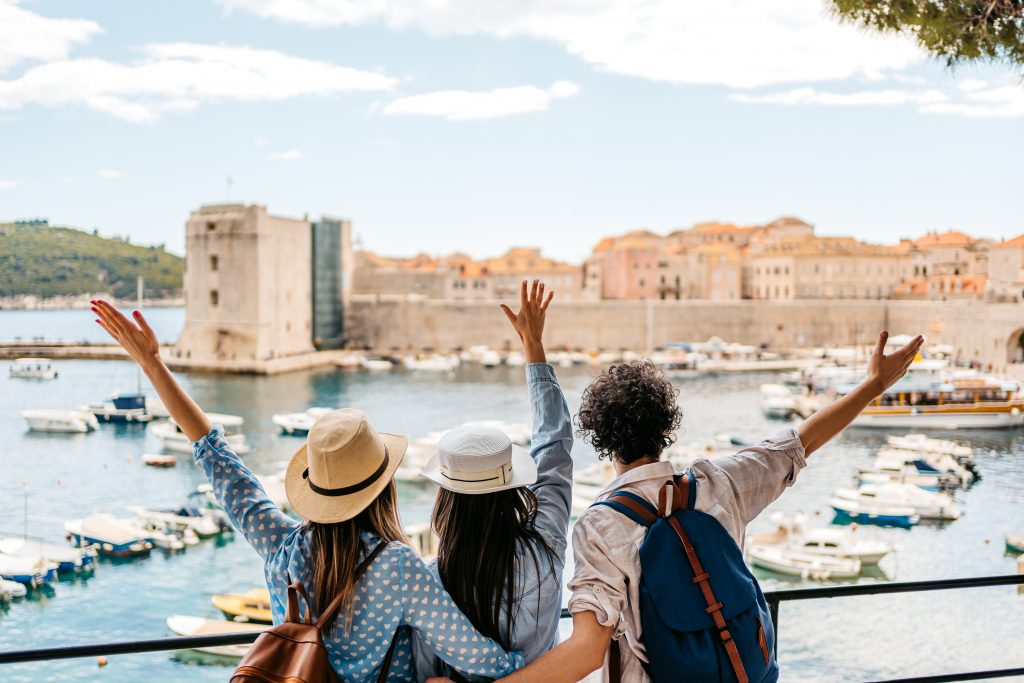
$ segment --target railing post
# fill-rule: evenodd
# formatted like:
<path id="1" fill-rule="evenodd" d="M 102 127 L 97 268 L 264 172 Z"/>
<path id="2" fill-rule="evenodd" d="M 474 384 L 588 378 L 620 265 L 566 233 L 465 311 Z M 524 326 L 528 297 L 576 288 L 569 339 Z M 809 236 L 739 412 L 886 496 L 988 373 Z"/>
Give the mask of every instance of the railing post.
<path id="1" fill-rule="evenodd" d="M 767 602 L 772 623 L 774 635 L 773 648 L 773 657 L 777 659 L 778 653 L 779 629 L 779 600 L 773 596 L 768 595 L 767 598 Z"/>

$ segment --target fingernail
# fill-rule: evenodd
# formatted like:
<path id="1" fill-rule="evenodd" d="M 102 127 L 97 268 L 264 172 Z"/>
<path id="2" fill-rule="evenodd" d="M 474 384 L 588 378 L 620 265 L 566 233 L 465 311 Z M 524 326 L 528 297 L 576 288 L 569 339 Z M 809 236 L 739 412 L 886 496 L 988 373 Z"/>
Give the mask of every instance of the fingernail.
<path id="1" fill-rule="evenodd" d="M 133 310 L 133 314 L 136 318 L 137 317 L 140 315 L 139 311 L 135 310 L 134 312 Z"/>

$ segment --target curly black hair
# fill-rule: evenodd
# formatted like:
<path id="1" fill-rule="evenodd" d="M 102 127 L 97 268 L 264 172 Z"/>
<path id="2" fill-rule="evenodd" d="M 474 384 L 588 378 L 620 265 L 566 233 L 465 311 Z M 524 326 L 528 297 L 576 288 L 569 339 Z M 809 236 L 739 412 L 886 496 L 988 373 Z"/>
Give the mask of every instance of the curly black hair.
<path id="1" fill-rule="evenodd" d="M 649 360 L 614 365 L 600 374 L 584 391 L 581 406 L 576 417 L 577 435 L 593 446 L 601 457 L 608 457 L 626 464 L 647 456 L 658 457 L 674 440 L 673 432 L 678 428 L 683 415 L 676 401 L 679 392 L 657 367 Z"/>

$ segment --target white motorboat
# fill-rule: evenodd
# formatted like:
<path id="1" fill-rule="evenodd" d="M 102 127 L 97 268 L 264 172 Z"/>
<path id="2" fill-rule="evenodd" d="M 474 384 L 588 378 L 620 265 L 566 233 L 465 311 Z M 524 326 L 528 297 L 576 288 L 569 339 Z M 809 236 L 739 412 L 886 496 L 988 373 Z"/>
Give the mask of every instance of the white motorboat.
<path id="1" fill-rule="evenodd" d="M 505 357 L 505 364 L 510 367 L 521 367 L 525 365 L 525 357 L 520 351 L 512 351 Z"/>
<path id="2" fill-rule="evenodd" d="M 331 412 L 331 408 L 313 407 L 298 413 L 276 414 L 272 416 L 272 423 L 277 426 L 283 435 L 307 436 L 309 431 L 318 418 L 327 413 Z"/>
<path id="3" fill-rule="evenodd" d="M 435 372 L 450 372 L 459 366 L 460 362 L 458 356 L 445 356 L 438 354 L 426 354 L 415 356 L 406 356 L 403 360 L 403 366 L 408 370 L 414 371 Z"/>
<path id="4" fill-rule="evenodd" d="M 775 545 L 759 545 L 755 544 L 748 547 L 746 555 L 750 564 L 767 570 L 786 575 L 815 580 L 846 579 L 854 579 L 860 575 L 862 564 L 860 560 L 850 557 L 840 557 L 804 552 L 790 547 Z"/>
<path id="5" fill-rule="evenodd" d="M 25 585 L 18 582 L 5 579 L 0 579 L 0 594 L 5 595 L 9 598 L 21 598 L 27 596 L 27 589 Z"/>
<path id="6" fill-rule="evenodd" d="M 836 522 L 853 522 L 880 526 L 909 528 L 919 523 L 920 518 L 912 507 L 881 504 L 875 501 L 852 498 L 845 498 L 836 496 L 829 501 L 836 514 Z"/>
<path id="7" fill-rule="evenodd" d="M 866 484 L 858 488 L 848 488 L 840 489 L 834 494 L 835 498 L 848 500 L 869 505 L 879 505 L 888 507 L 909 508 L 916 515 L 923 519 L 950 520 L 958 519 L 961 513 L 950 495 L 938 492 L 931 492 L 910 484 L 894 483 Z"/>
<path id="8" fill-rule="evenodd" d="M 499 366 L 501 363 L 501 357 L 499 352 L 489 349 L 480 354 L 480 364 L 486 368 L 493 368 Z"/>
<path id="9" fill-rule="evenodd" d="M 894 448 L 920 453 L 927 453 L 944 454 L 952 456 L 960 462 L 970 461 L 974 460 L 974 453 L 972 448 L 952 441 L 930 438 L 923 434 L 909 434 L 902 436 L 887 436 L 887 443 Z"/>
<path id="10" fill-rule="evenodd" d="M 171 615 L 166 620 L 167 629 L 179 636 L 196 636 L 260 632 L 270 628 L 270 626 L 250 623 L 241 623 L 224 620 L 216 620 L 193 616 L 181 615 Z M 243 658 L 252 646 L 250 644 L 193 648 L 198 652 L 234 658 Z"/>
<path id="11" fill-rule="evenodd" d="M 138 516 L 131 520 L 122 520 L 138 530 L 139 534 L 144 536 L 153 543 L 153 545 L 164 550 L 175 551 L 183 550 L 186 545 L 186 538 L 188 538 L 188 545 L 198 544 L 198 537 L 190 530 L 185 530 L 179 533 L 167 524 L 154 519 L 142 516 Z"/>
<path id="12" fill-rule="evenodd" d="M 363 370 L 372 371 L 390 371 L 393 367 L 393 363 L 388 359 L 376 357 L 369 357 L 361 359 L 360 366 Z"/>
<path id="13" fill-rule="evenodd" d="M 154 416 L 148 409 L 146 396 L 140 394 L 124 394 L 112 397 L 109 401 L 87 404 L 81 407 L 81 411 L 92 413 L 99 422 L 127 424 L 146 423 L 150 422 Z"/>
<path id="14" fill-rule="evenodd" d="M 929 475 L 937 479 L 942 483 L 944 476 L 946 480 L 952 479 L 954 484 L 963 487 L 969 487 L 973 482 L 976 475 L 958 462 L 953 456 L 946 454 L 913 452 L 900 449 L 885 447 L 878 452 L 874 466 L 874 470 L 900 472 L 910 468 L 919 475 Z"/>
<path id="15" fill-rule="evenodd" d="M 9 369 L 9 374 L 11 378 L 46 380 L 52 380 L 58 378 L 58 373 L 52 366 L 51 359 L 41 358 L 17 358 Z"/>
<path id="16" fill-rule="evenodd" d="M 795 399 L 790 391 L 786 386 L 779 384 L 762 384 L 760 388 L 761 398 L 761 410 L 767 418 L 788 419 L 792 416 L 796 409 Z"/>
<path id="17" fill-rule="evenodd" d="M 22 410 L 21 415 L 26 421 L 31 431 L 54 433 L 85 433 L 93 431 L 99 427 L 97 419 L 91 413 L 71 410 L 46 409 Z"/>
<path id="18" fill-rule="evenodd" d="M 30 553 L 15 555 L 0 554 L 0 578 L 16 582 L 33 588 L 43 586 L 56 580 L 58 573 L 58 565 L 46 559 L 43 555 L 36 553 Z"/>
<path id="19" fill-rule="evenodd" d="M 771 519 L 778 525 L 775 530 L 756 534 L 748 537 L 748 544 L 762 546 L 779 546 L 804 553 L 844 558 L 854 558 L 860 561 L 862 565 L 876 565 L 894 549 L 890 544 L 864 537 L 859 527 L 841 526 L 809 526 L 806 515 L 801 513 L 791 514 L 777 512 L 772 514 Z"/>
<path id="20" fill-rule="evenodd" d="M 64 525 L 71 538 L 72 544 L 78 547 L 94 546 L 99 554 L 120 557 L 127 557 L 145 555 L 152 549 L 153 544 L 150 538 L 133 525 L 124 520 L 120 520 L 109 514 L 97 513 L 79 520 L 70 520 Z"/>
<path id="21" fill-rule="evenodd" d="M 223 526 L 214 511 L 201 511 L 189 505 L 177 511 L 149 509 L 141 506 L 128 506 L 127 510 L 136 516 L 136 520 L 150 520 L 180 530 L 188 530 L 200 538 L 209 538 L 222 532 Z M 183 514 L 188 512 L 192 514 Z"/>
<path id="22" fill-rule="evenodd" d="M 193 443 L 173 420 L 168 420 L 149 425 L 149 431 L 160 440 L 165 450 L 191 454 L 194 447 Z M 242 417 L 224 414 L 208 413 L 207 418 L 215 425 L 220 424 L 225 429 L 225 437 L 229 445 L 236 454 L 244 454 L 249 452 L 250 448 L 244 435 L 240 432 L 245 420 Z"/>
<path id="23" fill-rule="evenodd" d="M 33 557 L 43 557 L 46 561 L 56 564 L 58 571 L 80 571 L 89 569 L 95 565 L 96 551 L 91 548 L 74 548 L 64 545 L 52 544 L 37 540 L 14 537 L 0 537 L 0 553 L 10 556 Z"/>

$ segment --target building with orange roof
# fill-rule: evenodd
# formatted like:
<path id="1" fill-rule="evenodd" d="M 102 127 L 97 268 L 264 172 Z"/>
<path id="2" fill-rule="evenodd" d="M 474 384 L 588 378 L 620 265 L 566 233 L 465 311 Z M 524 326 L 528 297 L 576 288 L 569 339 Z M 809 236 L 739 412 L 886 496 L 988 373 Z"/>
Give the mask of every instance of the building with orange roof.
<path id="1" fill-rule="evenodd" d="M 921 237 L 900 242 L 910 259 L 907 265 L 910 270 L 904 274 L 908 277 L 947 275 L 988 275 L 988 257 L 991 244 L 989 240 L 975 238 L 960 231 L 948 230 L 944 232 L 932 231 Z"/>
<path id="2" fill-rule="evenodd" d="M 531 247 L 516 247 L 508 250 L 504 255 L 486 261 L 487 268 L 494 281 L 494 293 L 499 298 L 518 298 L 520 283 L 524 280 L 541 279 L 551 291 L 556 291 L 560 302 L 580 299 L 583 286 L 583 267 L 562 262 L 543 256 L 539 248 Z"/>
<path id="3" fill-rule="evenodd" d="M 983 275 L 931 275 L 909 279 L 900 284 L 894 289 L 891 298 L 896 299 L 914 299 L 921 300 L 925 299 L 940 300 L 965 299 L 978 299 L 982 297 L 986 290 L 987 277 Z"/>
<path id="4" fill-rule="evenodd" d="M 987 298 L 997 301 L 1024 301 L 1024 234 L 994 245 L 990 248 L 988 260 L 988 288 L 986 294 Z"/>

